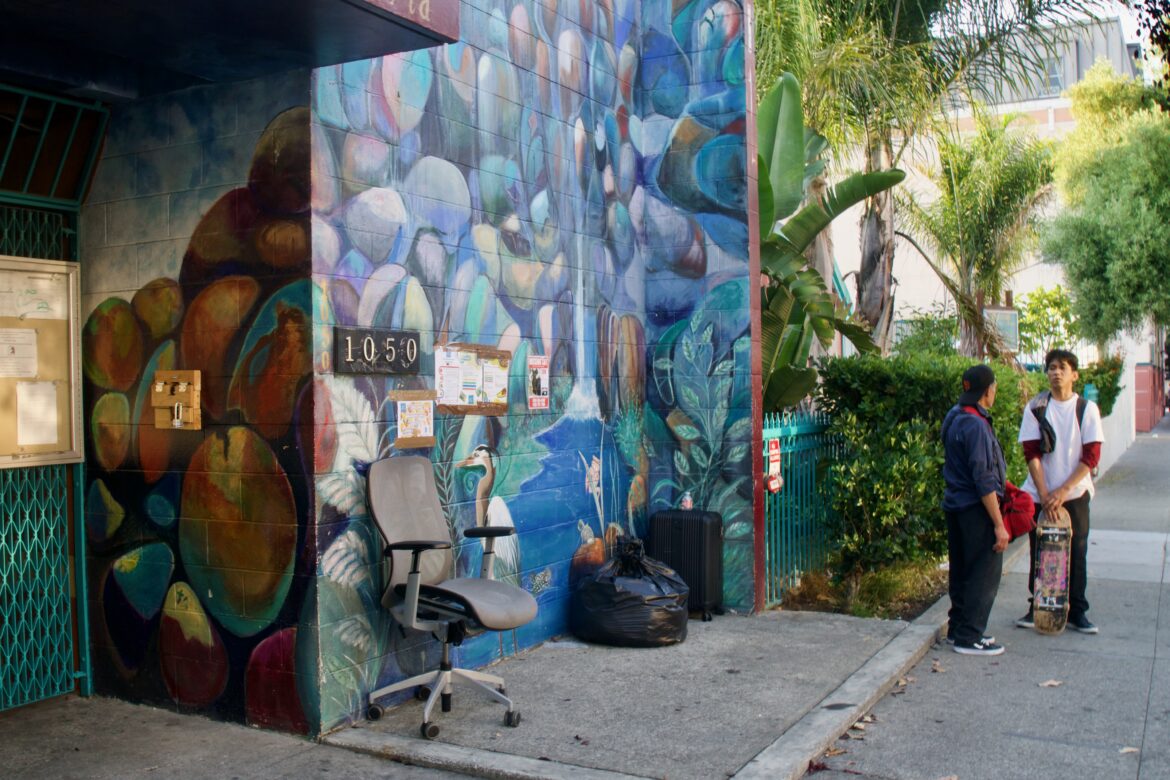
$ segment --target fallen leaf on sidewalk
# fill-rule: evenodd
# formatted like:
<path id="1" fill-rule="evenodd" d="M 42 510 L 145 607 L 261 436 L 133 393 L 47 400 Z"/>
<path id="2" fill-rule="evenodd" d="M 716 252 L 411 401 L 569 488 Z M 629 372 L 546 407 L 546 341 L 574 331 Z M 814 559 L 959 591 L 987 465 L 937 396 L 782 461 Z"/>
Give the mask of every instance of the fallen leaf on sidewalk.
<path id="1" fill-rule="evenodd" d="M 946 668 L 941 665 L 940 660 L 936 658 L 932 660 L 931 673 L 946 673 Z"/>
<path id="2" fill-rule="evenodd" d="M 1127 746 L 1122 748 L 1119 752 L 1121 754 L 1139 753 L 1140 749 L 1135 747 Z"/>
<path id="3" fill-rule="evenodd" d="M 864 722 L 860 721 L 856 722 L 850 727 L 852 730 L 863 731 L 867 728 Z"/>
<path id="4" fill-rule="evenodd" d="M 959 777 L 956 775 L 951 775 L 943 777 L 937 779 L 939 780 L 959 780 Z"/>
<path id="5" fill-rule="evenodd" d="M 867 714 L 862 717 L 861 721 L 865 723 L 873 723 L 877 721 L 876 717 L 872 714 Z"/>
<path id="6" fill-rule="evenodd" d="M 842 748 L 831 747 L 823 753 L 825 757 L 833 757 L 844 754 L 848 753 L 848 751 Z"/>
<path id="7" fill-rule="evenodd" d="M 1060 686 L 1064 683 L 1058 680 L 1050 679 L 1045 681 L 1038 684 L 1038 687 L 1054 688 Z"/>

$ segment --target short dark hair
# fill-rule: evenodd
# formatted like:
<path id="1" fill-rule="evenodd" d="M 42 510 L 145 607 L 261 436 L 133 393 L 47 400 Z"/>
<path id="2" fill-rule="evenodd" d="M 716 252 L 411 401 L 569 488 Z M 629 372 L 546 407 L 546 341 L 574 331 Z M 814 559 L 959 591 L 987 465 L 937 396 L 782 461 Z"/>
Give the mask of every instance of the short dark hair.
<path id="1" fill-rule="evenodd" d="M 1066 363 L 1075 371 L 1079 370 L 1077 357 L 1074 353 L 1068 350 L 1056 348 L 1046 352 L 1044 365 L 1046 372 L 1053 362 L 1058 360 Z"/>

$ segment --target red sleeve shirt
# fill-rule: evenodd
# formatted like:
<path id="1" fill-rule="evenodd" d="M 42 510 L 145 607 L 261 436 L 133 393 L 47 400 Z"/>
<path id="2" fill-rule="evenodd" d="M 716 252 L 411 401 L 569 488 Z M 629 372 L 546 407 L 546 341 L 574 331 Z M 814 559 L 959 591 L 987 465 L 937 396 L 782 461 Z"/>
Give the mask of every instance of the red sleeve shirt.
<path id="1" fill-rule="evenodd" d="M 1090 469 L 1096 468 L 1099 462 L 1100 456 L 1101 442 L 1091 442 L 1083 445 L 1080 461 L 1086 465 Z M 1042 453 L 1040 450 L 1040 440 L 1030 440 L 1022 442 L 1025 460 L 1030 461 L 1042 457 Z"/>

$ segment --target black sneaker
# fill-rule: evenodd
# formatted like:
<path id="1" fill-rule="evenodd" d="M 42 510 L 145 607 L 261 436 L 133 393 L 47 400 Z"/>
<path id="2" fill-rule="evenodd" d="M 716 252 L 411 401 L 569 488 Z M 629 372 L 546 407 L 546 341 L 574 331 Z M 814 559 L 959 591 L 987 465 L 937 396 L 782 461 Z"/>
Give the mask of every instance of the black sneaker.
<path id="1" fill-rule="evenodd" d="M 1004 653 L 1005 648 L 1001 645 L 980 641 L 969 644 L 963 643 L 956 643 L 953 648 L 956 653 L 969 655 L 996 656 Z"/>
<path id="2" fill-rule="evenodd" d="M 1034 628 L 1034 622 L 1031 610 L 1023 616 L 1015 621 L 1015 626 L 1022 628 Z"/>
<path id="3" fill-rule="evenodd" d="M 980 641 L 985 644 L 995 644 L 995 637 L 991 636 L 983 635 Z M 955 640 L 953 636 L 947 636 L 945 639 L 945 643 L 948 645 L 955 645 Z"/>
<path id="4" fill-rule="evenodd" d="M 1069 626 L 1082 633 L 1089 634 L 1098 634 L 1099 630 L 1097 626 L 1088 620 L 1085 616 L 1082 615 L 1076 618 L 1070 618 L 1068 622 Z"/>

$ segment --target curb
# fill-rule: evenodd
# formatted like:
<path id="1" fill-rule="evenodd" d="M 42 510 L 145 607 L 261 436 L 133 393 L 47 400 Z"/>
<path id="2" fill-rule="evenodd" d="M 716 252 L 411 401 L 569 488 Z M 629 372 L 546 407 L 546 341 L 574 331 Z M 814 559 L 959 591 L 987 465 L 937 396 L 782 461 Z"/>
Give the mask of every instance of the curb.
<path id="1" fill-rule="evenodd" d="M 513 755 L 443 743 L 374 732 L 359 728 L 342 729 L 321 739 L 322 743 L 406 764 L 501 780 L 645 780 L 639 776 L 629 775 L 558 762 Z"/>
<path id="2" fill-rule="evenodd" d="M 797 780 L 805 775 L 810 765 L 878 702 L 936 643 L 948 619 L 949 597 L 945 594 L 921 615 L 910 623 L 836 689 L 823 699 L 772 743 L 732 776 L 735 780 Z M 1010 545 L 1003 559 L 1003 568 L 1008 569 L 1029 548 L 1026 538 L 1019 538 Z"/>

